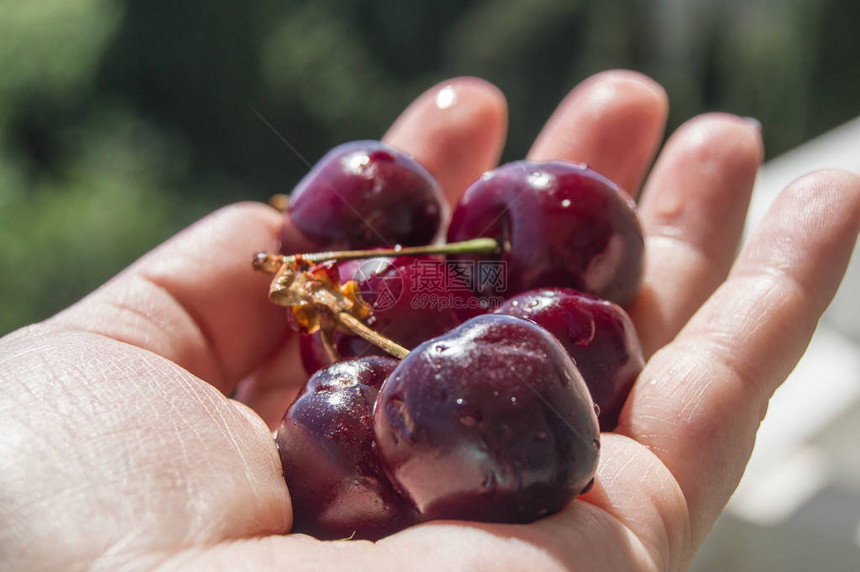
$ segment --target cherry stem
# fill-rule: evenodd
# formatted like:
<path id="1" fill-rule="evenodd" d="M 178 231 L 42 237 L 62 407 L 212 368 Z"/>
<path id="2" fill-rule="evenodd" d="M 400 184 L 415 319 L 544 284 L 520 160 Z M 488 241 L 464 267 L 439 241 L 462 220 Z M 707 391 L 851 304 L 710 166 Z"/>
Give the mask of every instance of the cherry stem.
<path id="1" fill-rule="evenodd" d="M 283 194 L 274 194 L 270 199 L 268 204 L 273 208 L 282 213 L 283 213 L 287 210 L 289 203 L 289 195 Z"/>
<path id="2" fill-rule="evenodd" d="M 337 319 L 340 325 L 352 333 L 361 337 L 372 344 L 382 349 L 398 359 L 404 359 L 411 351 L 401 346 L 392 340 L 376 332 L 351 315 L 345 312 L 341 312 L 337 315 Z"/>
<path id="3" fill-rule="evenodd" d="M 490 238 L 478 238 L 464 241 L 439 245 L 431 245 L 408 247 L 397 246 L 392 248 L 321 252 L 290 255 L 258 254 L 254 261 L 254 268 L 269 273 L 275 273 L 280 266 L 290 259 L 296 260 L 301 259 L 310 263 L 316 263 L 334 260 L 348 260 L 372 258 L 388 256 L 407 256 L 441 254 L 485 254 L 500 253 L 503 249 L 497 240 Z"/>
<path id="4" fill-rule="evenodd" d="M 311 262 L 321 262 L 331 260 L 345 260 L 369 258 L 373 258 L 390 254 L 400 256 L 427 255 L 436 254 L 487 254 L 500 251 L 501 247 L 496 239 L 488 238 L 477 238 L 464 241 L 439 245 L 431 245 L 408 247 L 396 246 L 392 248 L 324 252 L 295 255 Z"/>
<path id="5" fill-rule="evenodd" d="M 270 298 L 277 304 L 291 306 L 290 297 L 280 300 L 279 296 L 284 292 L 288 292 L 297 270 L 296 263 L 300 261 L 311 264 L 335 260 L 347 260 L 373 258 L 387 256 L 406 256 L 440 254 L 481 254 L 502 253 L 503 247 L 497 240 L 490 238 L 478 238 L 464 241 L 439 245 L 432 245 L 344 251 L 333 251 L 291 255 L 287 256 L 262 253 L 256 255 L 253 262 L 254 269 L 277 275 L 270 291 Z M 341 327 L 389 353 L 400 360 L 409 355 L 409 350 L 371 329 L 358 319 L 345 311 L 339 311 L 330 306 L 334 318 Z M 324 343 L 330 358 L 336 356 L 336 351 L 324 334 Z M 285 274 L 285 269 L 290 269 L 291 273 Z M 272 205 L 277 206 L 273 200 Z"/>
<path id="6" fill-rule="evenodd" d="M 320 329 L 320 337 L 324 348 L 331 363 L 337 362 L 341 360 L 341 356 L 335 346 L 328 331 L 324 329 Z"/>

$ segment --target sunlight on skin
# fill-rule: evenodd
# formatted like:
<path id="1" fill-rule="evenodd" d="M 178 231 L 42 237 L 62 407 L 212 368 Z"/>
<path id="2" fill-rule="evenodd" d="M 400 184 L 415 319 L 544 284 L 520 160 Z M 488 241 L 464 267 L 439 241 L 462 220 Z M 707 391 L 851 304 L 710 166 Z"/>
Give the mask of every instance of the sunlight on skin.
<path id="1" fill-rule="evenodd" d="M 631 311 L 651 358 L 626 406 L 616 434 L 604 434 L 596 487 L 561 512 L 528 525 L 439 522 L 410 528 L 379 542 L 321 542 L 288 532 L 291 520 L 288 495 L 269 428 L 303 378 L 281 310 L 267 301 L 268 276 L 250 271 L 251 254 L 275 248 L 282 217 L 263 205 L 243 204 L 224 208 L 162 245 L 87 298 L 45 323 L 14 332 L 0 341 L 0 449 L 3 504 L 0 550 L 17 569 L 86 567 L 97 569 L 329 569 L 422 570 L 494 568 L 549 570 L 685 569 L 739 480 L 769 396 L 796 363 L 845 268 L 860 225 L 860 177 L 842 172 L 818 173 L 794 183 L 732 266 L 761 145 L 756 127 L 725 114 L 693 119 L 670 139 L 645 186 L 640 211 L 648 242 L 646 287 Z M 535 143 L 531 157 L 584 161 L 631 189 L 638 188 L 657 149 L 666 117 L 666 94 L 650 80 L 631 72 L 606 72 L 583 83 L 563 102 Z M 479 79 L 454 79 L 428 90 L 394 123 L 385 140 L 412 154 L 441 180 L 451 201 L 498 160 L 506 128 L 506 108 L 500 92 Z M 266 420 L 226 397 L 241 383 L 243 400 Z"/>

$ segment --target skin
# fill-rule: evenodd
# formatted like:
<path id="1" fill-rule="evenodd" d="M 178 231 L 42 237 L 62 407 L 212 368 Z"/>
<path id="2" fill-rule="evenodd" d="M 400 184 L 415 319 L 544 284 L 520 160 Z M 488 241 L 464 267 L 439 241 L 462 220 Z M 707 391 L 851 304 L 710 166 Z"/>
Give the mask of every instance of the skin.
<path id="1" fill-rule="evenodd" d="M 648 255 L 644 289 L 630 311 L 649 359 L 624 410 L 616 433 L 604 434 L 596 486 L 561 512 L 528 525 L 435 522 L 408 529 L 376 543 L 350 541 L 322 542 L 289 533 L 292 512 L 270 431 L 301 381 L 301 368 L 281 311 L 266 300 L 268 277 L 249 271 L 252 253 L 275 249 L 281 217 L 261 204 L 237 204 L 222 209 L 160 246 L 81 302 L 43 323 L 25 328 L 0 339 L 0 554 L 7 570 L 72 569 L 187 570 L 366 569 L 684 570 L 740 480 L 770 397 L 799 359 L 842 276 L 860 227 L 860 176 L 838 171 L 815 172 L 794 182 L 783 192 L 747 246 L 735 257 L 755 173 L 763 154 L 757 126 L 731 115 L 711 114 L 692 119 L 671 136 L 648 175 L 664 129 L 668 100 L 659 85 L 636 73 L 615 71 L 594 76 L 570 92 L 538 137 L 528 158 L 584 161 L 633 192 L 643 185 L 640 208 Z M 441 182 L 453 202 L 480 173 L 496 165 L 504 139 L 507 112 L 502 94 L 482 81 L 463 77 L 432 88 L 403 113 L 384 139 L 416 156 Z M 435 93 L 451 85 L 457 100 L 444 110 L 435 105 Z M 234 391 L 247 405 L 224 397 Z"/>

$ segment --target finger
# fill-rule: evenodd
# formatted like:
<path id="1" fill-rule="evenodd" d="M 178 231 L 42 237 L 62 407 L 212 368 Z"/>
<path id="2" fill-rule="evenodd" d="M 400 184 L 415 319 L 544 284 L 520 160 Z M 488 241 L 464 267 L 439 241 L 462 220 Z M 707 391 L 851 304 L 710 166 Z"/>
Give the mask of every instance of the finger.
<path id="1" fill-rule="evenodd" d="M 291 335 L 286 338 L 283 345 L 279 348 L 258 368 L 237 386 L 234 397 L 238 401 L 247 405 L 259 415 L 271 430 L 277 429 L 286 411 L 307 379 L 307 375 L 301 363 L 299 335 Z"/>
<path id="2" fill-rule="evenodd" d="M 455 204 L 465 188 L 486 171 L 496 166 L 504 144 L 507 126 L 507 109 L 505 99 L 499 90 L 485 81 L 474 78 L 457 78 L 438 84 L 424 93 L 402 113 L 384 137 L 384 141 L 412 155 L 438 180 L 450 202 Z"/>
<path id="3" fill-rule="evenodd" d="M 527 570 L 563 571 L 568 570 L 657 570 L 644 548 L 624 527 L 596 509 L 582 503 L 577 507 L 579 514 L 571 518 L 555 515 L 527 525 L 495 524 L 475 522 L 436 521 L 408 529 L 374 543 L 359 540 L 321 542 L 303 535 L 265 536 L 219 544 L 184 554 L 175 560 L 184 569 L 217 570 L 234 568 L 237 561 L 254 570 L 279 570 L 299 567 L 321 571 L 362 570 L 419 572 L 493 570 L 501 572 Z"/>
<path id="4" fill-rule="evenodd" d="M 239 379 L 247 375 L 281 344 L 287 332 L 284 310 L 273 305 L 267 298 L 270 277 L 252 270 L 251 261 L 256 251 L 276 251 L 282 216 L 265 205 L 245 203 L 226 207 L 203 219 L 154 250 L 88 297 L 53 319 L 52 323 L 61 327 L 98 333 L 154 352 L 171 360 L 227 393 L 231 392 Z"/>
<path id="5" fill-rule="evenodd" d="M 739 481 L 753 446 L 756 431 L 772 394 L 802 356 L 819 319 L 841 280 L 860 228 L 860 177 L 842 171 L 814 173 L 795 182 L 780 196 L 734 266 L 726 282 L 711 296 L 672 343 L 658 352 L 646 366 L 623 412 L 618 430 L 649 447 L 666 465 L 681 487 L 693 518 L 693 537 L 701 542 Z"/>
<path id="6" fill-rule="evenodd" d="M 735 255 L 743 230 L 744 221 L 755 177 L 764 152 L 758 124 L 725 114 L 709 114 L 692 120 L 680 128 L 668 141 L 647 182 L 640 203 L 639 215 L 646 239 L 647 259 L 642 292 L 630 310 L 646 356 L 672 339 L 693 313 L 724 279 Z"/>
<path id="7" fill-rule="evenodd" d="M 559 106 L 539 135 L 528 155 L 529 160 L 541 161 L 556 160 L 586 163 L 593 169 L 610 178 L 631 194 L 635 194 L 660 143 L 668 111 L 668 101 L 664 90 L 652 80 L 635 72 L 619 70 L 597 74 L 576 87 Z"/>

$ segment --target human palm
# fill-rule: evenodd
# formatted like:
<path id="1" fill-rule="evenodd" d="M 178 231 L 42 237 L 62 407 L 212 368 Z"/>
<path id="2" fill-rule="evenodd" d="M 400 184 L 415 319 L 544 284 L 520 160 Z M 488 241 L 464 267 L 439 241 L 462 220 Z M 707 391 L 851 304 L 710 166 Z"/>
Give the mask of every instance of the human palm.
<path id="1" fill-rule="evenodd" d="M 735 258 L 754 176 L 762 156 L 759 130 L 753 122 L 714 113 L 691 120 L 669 139 L 643 186 L 639 212 L 646 238 L 647 259 L 643 290 L 630 310 L 648 360 L 613 434 L 604 434 L 595 487 L 561 512 L 527 525 L 431 521 L 376 542 L 352 541 L 322 542 L 290 532 L 290 500 L 270 431 L 303 381 L 295 336 L 287 329 L 283 311 L 267 301 L 267 278 L 250 270 L 251 255 L 275 248 L 282 217 L 267 206 L 247 203 L 223 208 L 157 248 L 87 298 L 48 321 L 17 331 L 0 341 L 0 553 L 6 569 L 335 569 L 372 567 L 377 569 L 683 569 L 713 524 L 740 478 L 769 398 L 797 362 L 844 272 L 860 226 L 860 177 L 842 172 L 818 172 L 795 182 L 781 196 L 747 246 Z M 660 141 L 667 111 L 666 94 L 649 80 L 631 72 L 609 72 L 593 77 L 574 90 L 549 121 L 529 154 L 530 159 L 585 162 L 633 192 L 639 188 Z M 477 79 L 457 79 L 433 88 L 408 108 L 384 138 L 416 157 L 437 177 L 453 203 L 468 184 L 497 163 L 505 135 L 506 109 L 500 93 Z"/>

